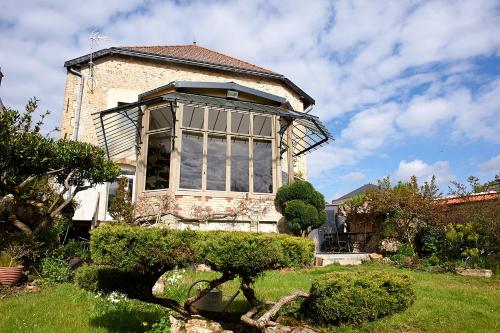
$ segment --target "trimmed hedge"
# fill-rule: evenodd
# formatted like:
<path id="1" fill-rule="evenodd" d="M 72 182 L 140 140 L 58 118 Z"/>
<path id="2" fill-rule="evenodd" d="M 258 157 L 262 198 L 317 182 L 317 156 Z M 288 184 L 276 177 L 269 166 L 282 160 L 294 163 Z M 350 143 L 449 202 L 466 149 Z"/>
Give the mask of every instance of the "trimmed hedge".
<path id="1" fill-rule="evenodd" d="M 283 255 L 282 260 L 280 263 L 280 267 L 293 267 L 295 268 L 312 265 L 314 261 L 315 247 L 313 242 L 309 238 L 303 237 L 293 237 L 288 235 L 281 234 L 272 236 L 281 244 Z"/>
<path id="2" fill-rule="evenodd" d="M 149 292 L 156 281 L 165 272 L 173 269 L 186 267 L 194 263 L 204 263 L 214 270 L 230 276 L 239 276 L 250 281 L 266 270 L 272 270 L 284 267 L 298 267 L 312 264 L 314 257 L 314 243 L 308 239 L 285 235 L 239 232 L 211 231 L 185 231 L 166 229 L 106 225 L 93 230 L 90 244 L 91 254 L 94 265 L 79 270 L 76 281 L 84 289 L 107 292 L 114 290 L 118 290 L 130 295 L 134 288 L 140 289 L 140 293 Z M 118 286 L 117 281 L 123 284 Z"/>
<path id="3" fill-rule="evenodd" d="M 77 270 L 73 280 L 80 288 L 97 293 L 98 292 L 102 292 L 108 294 L 114 291 L 119 291 L 133 298 L 141 298 L 141 296 L 148 295 L 151 293 L 151 289 L 148 284 L 144 284 L 144 277 L 142 274 L 135 272 L 126 272 L 110 266 L 102 265 L 84 265 Z"/>
<path id="4" fill-rule="evenodd" d="M 184 267 L 196 261 L 196 253 L 195 249 L 198 241 L 197 235 L 192 231 L 186 231 L 152 228 L 117 226 L 106 225 L 95 229 L 92 233 L 90 242 L 91 256 L 93 262 L 99 265 L 109 265 L 124 271 L 131 271 L 143 273 L 154 271 L 170 270 L 176 267 Z"/>
<path id="5" fill-rule="evenodd" d="M 336 272 L 327 275 L 313 282 L 310 292 L 310 297 L 302 304 L 302 310 L 308 319 L 325 324 L 353 323 L 358 324 L 365 321 L 372 320 L 404 310 L 414 303 L 415 296 L 412 286 L 412 282 L 409 276 L 401 273 L 373 272 L 358 273 Z"/>

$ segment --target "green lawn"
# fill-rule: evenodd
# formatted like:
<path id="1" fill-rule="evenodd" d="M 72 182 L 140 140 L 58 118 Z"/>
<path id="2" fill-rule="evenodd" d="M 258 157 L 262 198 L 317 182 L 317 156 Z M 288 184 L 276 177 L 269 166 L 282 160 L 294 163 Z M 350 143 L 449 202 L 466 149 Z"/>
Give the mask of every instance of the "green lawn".
<path id="1" fill-rule="evenodd" d="M 500 332 L 500 279 L 496 277 L 490 279 L 408 271 L 415 279 L 416 302 L 407 311 L 360 326 L 330 327 L 324 330 L 335 332 L 495 332 Z M 116 332 L 141 331 L 143 322 L 151 323 L 167 313 L 158 307 L 135 302 L 111 304 L 68 284 L 64 284 L 46 289 L 36 294 L 24 294 L 0 300 L 0 332 Z M 398 270 L 391 267 L 375 264 L 366 264 L 358 267 L 329 266 L 321 268 L 288 272 L 269 272 L 256 283 L 257 296 L 262 299 L 273 300 L 296 290 L 308 290 L 312 280 L 323 274 L 334 271 Z M 212 276 L 216 273 L 186 273 L 183 278 L 184 285 L 168 292 L 170 297 L 181 299 L 185 297 L 189 283 L 198 279 Z M 232 306 L 232 310 L 241 310 L 247 306 L 240 294 Z M 224 285 L 224 295 L 228 297 L 237 289 L 237 282 Z"/>

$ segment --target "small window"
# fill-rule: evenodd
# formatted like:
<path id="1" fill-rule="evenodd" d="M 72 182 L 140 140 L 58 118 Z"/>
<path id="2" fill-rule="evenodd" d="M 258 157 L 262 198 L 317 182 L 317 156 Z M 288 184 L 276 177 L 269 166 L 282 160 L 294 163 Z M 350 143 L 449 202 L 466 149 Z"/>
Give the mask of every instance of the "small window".
<path id="1" fill-rule="evenodd" d="M 253 143 L 253 182 L 254 192 L 263 193 L 273 193 L 272 165 L 272 141 L 254 140 Z"/>
<path id="2" fill-rule="evenodd" d="M 253 133 L 254 135 L 265 136 L 271 136 L 272 132 L 272 127 L 271 118 L 266 116 L 256 115 L 255 115 L 253 119 Z"/>
<path id="3" fill-rule="evenodd" d="M 169 186 L 170 166 L 171 146 L 171 137 L 170 132 L 162 132 L 162 133 L 149 134 L 147 156 L 146 179 L 145 189 L 150 190 L 167 189 Z"/>
<path id="4" fill-rule="evenodd" d="M 180 168 L 180 187 L 186 189 L 202 189 L 202 176 L 203 154 L 203 134 L 199 133 L 190 133 L 184 132 L 182 136 L 181 163 Z"/>
<path id="5" fill-rule="evenodd" d="M 231 133 L 248 134 L 249 132 L 249 114 L 232 112 L 234 113 L 231 113 Z"/>
<path id="6" fill-rule="evenodd" d="M 249 192 L 249 144 L 247 139 L 241 138 L 232 138 L 231 141 L 231 191 L 240 192 Z"/>
<path id="7" fill-rule="evenodd" d="M 202 129 L 204 124 L 204 108 L 196 107 L 186 105 L 184 106 L 183 117 L 183 127 Z"/>
<path id="8" fill-rule="evenodd" d="M 170 107 L 163 107 L 163 108 L 152 110 L 150 111 L 149 124 L 149 130 L 155 130 L 165 128 L 173 128 L 174 126 L 173 116 Z"/>
<path id="9" fill-rule="evenodd" d="M 216 110 L 210 109 L 209 112 L 208 130 L 213 131 L 218 131 L 225 132 L 227 128 L 227 111 L 220 110 Z"/>

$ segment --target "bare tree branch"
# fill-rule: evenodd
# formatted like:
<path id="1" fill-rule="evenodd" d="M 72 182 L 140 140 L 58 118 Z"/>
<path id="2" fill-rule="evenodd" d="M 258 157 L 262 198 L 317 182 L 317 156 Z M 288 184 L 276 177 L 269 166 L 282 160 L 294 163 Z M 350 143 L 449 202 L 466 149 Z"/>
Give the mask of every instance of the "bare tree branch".
<path id="1" fill-rule="evenodd" d="M 286 296 L 282 298 L 277 302 L 267 311 L 258 319 L 252 319 L 263 307 L 270 303 L 262 303 L 255 306 L 249 310 L 246 314 L 241 317 L 242 322 L 248 325 L 258 329 L 262 331 L 266 326 L 273 326 L 277 324 L 271 320 L 284 305 L 285 305 L 300 297 L 301 298 L 306 298 L 310 295 L 301 291 L 297 291 L 290 295 Z"/>
<path id="2" fill-rule="evenodd" d="M 197 310 L 192 308 L 192 304 L 193 304 L 207 294 L 213 289 L 222 284 L 230 280 L 232 280 L 236 277 L 233 275 L 229 275 L 223 274 L 220 278 L 210 281 L 207 287 L 206 287 L 200 291 L 195 295 L 189 298 L 185 301 L 184 306 L 183 306 L 185 311 L 191 314 L 197 314 L 198 312 Z"/>

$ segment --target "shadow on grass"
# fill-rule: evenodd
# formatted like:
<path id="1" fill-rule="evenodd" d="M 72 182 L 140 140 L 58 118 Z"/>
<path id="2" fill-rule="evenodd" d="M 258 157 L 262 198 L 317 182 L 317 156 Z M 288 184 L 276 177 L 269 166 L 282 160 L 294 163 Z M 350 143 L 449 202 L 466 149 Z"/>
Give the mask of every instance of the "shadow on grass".
<path id="1" fill-rule="evenodd" d="M 90 320 L 90 324 L 95 327 L 105 328 L 110 332 L 142 332 L 151 327 L 151 324 L 158 321 L 163 317 L 168 316 L 168 312 L 157 309 L 146 310 L 142 309 L 109 309 L 109 310 L 94 316 Z M 146 326 L 142 323 L 147 323 L 147 326 Z"/>

